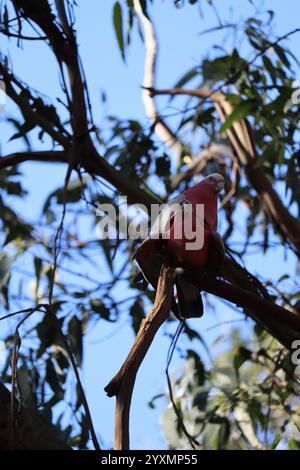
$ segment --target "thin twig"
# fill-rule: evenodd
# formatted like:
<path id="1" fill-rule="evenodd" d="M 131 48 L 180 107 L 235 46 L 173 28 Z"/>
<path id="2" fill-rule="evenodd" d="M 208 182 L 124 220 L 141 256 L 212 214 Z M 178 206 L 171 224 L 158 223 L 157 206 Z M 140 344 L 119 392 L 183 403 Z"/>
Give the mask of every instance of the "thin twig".
<path id="1" fill-rule="evenodd" d="M 188 440 L 192 448 L 195 449 L 201 445 L 188 431 L 185 426 L 183 418 L 182 413 L 177 407 L 174 397 L 171 380 L 170 378 L 169 369 L 175 349 L 180 335 L 183 329 L 185 323 L 183 320 L 178 326 L 174 336 L 173 337 L 169 349 L 167 357 L 167 364 L 165 372 L 166 374 L 169 393 L 170 398 L 173 408 L 175 414 L 178 420 L 179 427 L 182 431 Z"/>
<path id="2" fill-rule="evenodd" d="M 71 346 L 70 346 L 67 338 L 64 334 L 62 330 L 61 325 L 56 315 L 52 310 L 51 306 L 49 306 L 48 311 L 53 317 L 57 325 L 64 347 L 68 354 L 75 376 L 80 393 L 88 424 L 91 434 L 92 441 L 94 446 L 96 450 L 101 450 L 100 444 L 99 444 L 93 423 L 93 422 L 89 407 L 83 387 L 80 377 L 78 369 L 74 356 Z"/>
<path id="3" fill-rule="evenodd" d="M 14 341 L 12 353 L 12 359 L 11 363 L 12 371 L 11 384 L 12 382 L 11 399 L 11 420 L 12 424 L 11 443 L 11 447 L 14 448 L 15 436 L 16 424 L 18 413 L 21 407 L 22 395 L 19 387 L 18 376 L 18 369 L 17 365 L 18 361 L 18 352 L 21 345 L 21 339 L 19 333 L 19 329 L 24 322 L 34 313 L 37 311 L 41 311 L 42 305 L 37 305 L 37 306 L 29 310 L 23 319 L 19 321 L 16 327 L 14 337 Z M 16 397 L 18 401 L 18 407 L 16 411 L 15 405 L 15 401 Z M 21 313 L 20 311 L 16 313 Z"/>

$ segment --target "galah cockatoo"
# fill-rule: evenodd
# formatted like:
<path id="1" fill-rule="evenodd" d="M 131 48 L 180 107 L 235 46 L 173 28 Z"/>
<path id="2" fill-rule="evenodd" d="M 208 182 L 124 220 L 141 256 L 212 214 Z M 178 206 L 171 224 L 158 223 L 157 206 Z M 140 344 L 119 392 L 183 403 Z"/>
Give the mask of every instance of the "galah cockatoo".
<path id="1" fill-rule="evenodd" d="M 216 275 L 224 258 L 224 249 L 222 239 L 217 232 L 218 212 L 217 206 L 219 192 L 224 188 L 224 179 L 222 175 L 215 173 L 204 178 L 201 182 L 169 201 L 158 217 L 153 225 L 149 236 L 139 247 L 134 256 L 141 269 L 145 280 L 156 288 L 162 264 L 167 255 L 168 261 L 177 267 L 175 281 L 178 304 L 173 299 L 172 310 L 175 315 L 181 318 L 201 317 L 203 313 L 203 305 L 201 295 L 198 288 L 184 280 L 181 275 L 184 270 L 189 268 L 206 270 Z"/>

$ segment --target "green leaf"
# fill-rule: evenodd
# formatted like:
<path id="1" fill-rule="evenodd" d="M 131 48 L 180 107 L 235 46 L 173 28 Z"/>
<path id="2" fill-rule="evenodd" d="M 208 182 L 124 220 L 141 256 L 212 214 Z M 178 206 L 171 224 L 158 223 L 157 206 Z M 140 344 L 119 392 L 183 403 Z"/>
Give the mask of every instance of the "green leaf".
<path id="1" fill-rule="evenodd" d="M 7 34 L 9 33 L 9 18 L 7 6 L 5 4 L 4 9 L 3 19 L 4 29 L 4 33 Z"/>
<path id="2" fill-rule="evenodd" d="M 235 48 L 230 56 L 228 55 L 215 58 L 217 59 L 211 60 L 205 59 L 202 64 L 202 72 L 204 81 L 213 81 L 226 80 L 233 76 L 234 76 L 235 80 L 239 77 L 241 72 L 247 67 L 247 62 L 240 57 L 236 49 Z"/>
<path id="3" fill-rule="evenodd" d="M 44 317 L 42 321 L 37 325 L 37 332 L 41 343 L 38 355 L 40 357 L 47 348 L 53 344 L 61 344 L 60 333 L 59 328 L 53 316 L 47 313 Z"/>
<path id="4" fill-rule="evenodd" d="M 233 361 L 234 368 L 237 375 L 237 377 L 239 373 L 239 369 L 247 360 L 251 360 L 251 351 L 242 346 L 241 346 L 238 351 L 238 353 L 234 356 Z"/>
<path id="5" fill-rule="evenodd" d="M 171 165 L 169 157 L 167 155 L 163 155 L 165 156 L 159 157 L 155 160 L 156 171 L 155 171 L 158 176 L 164 177 L 168 177 L 170 174 Z"/>
<path id="6" fill-rule="evenodd" d="M 142 8 L 143 14 L 147 17 L 148 17 L 147 6 L 147 0 L 140 0 L 141 10 Z"/>
<path id="7" fill-rule="evenodd" d="M 116 2 L 113 9 L 113 22 L 117 39 L 122 56 L 123 60 L 125 60 L 124 40 L 123 33 L 123 19 L 122 10 L 121 6 L 119 2 Z"/>
<path id="8" fill-rule="evenodd" d="M 231 127 L 233 123 L 240 120 L 244 118 L 250 114 L 254 111 L 258 103 L 254 100 L 247 100 L 249 101 L 244 101 L 239 104 L 232 112 L 227 118 L 221 127 L 220 132 L 224 132 Z"/>
<path id="9" fill-rule="evenodd" d="M 282 438 L 282 435 L 280 434 L 278 434 L 270 446 L 271 451 L 272 450 L 276 449 L 277 445 L 279 444 Z M 291 450 L 290 446 L 289 449 Z"/>
<path id="10" fill-rule="evenodd" d="M 199 67 L 194 67 L 186 73 L 178 80 L 174 86 L 174 88 L 181 88 L 194 78 L 197 76 L 199 76 Z"/>
<path id="11" fill-rule="evenodd" d="M 46 371 L 46 380 L 52 390 L 55 394 L 62 394 L 63 391 L 61 386 L 59 382 L 58 376 L 55 369 L 54 365 L 50 358 L 47 360 Z"/>
<path id="12" fill-rule="evenodd" d="M 241 101 L 241 97 L 237 94 L 234 94 L 228 93 L 224 96 L 226 97 L 226 101 L 230 102 L 232 105 L 236 106 L 240 104 L 242 100 Z"/>
<path id="13" fill-rule="evenodd" d="M 208 108 L 200 111 L 197 116 L 195 120 L 195 124 L 200 127 L 201 127 L 207 124 L 212 123 L 214 119 L 214 115 L 213 114 L 215 110 L 214 107 L 210 107 Z"/>
<path id="14" fill-rule="evenodd" d="M 35 294 L 37 298 L 37 296 L 39 288 L 40 279 L 42 267 L 42 260 L 38 257 L 34 257 L 34 263 L 36 279 Z"/>
<path id="15" fill-rule="evenodd" d="M 74 354 L 79 364 L 83 363 L 82 362 L 83 348 L 83 343 L 82 336 L 83 338 L 82 322 L 78 319 L 76 315 L 74 315 L 70 321 L 68 325 L 68 337 L 70 341 L 72 348 Z"/>
<path id="16" fill-rule="evenodd" d="M 32 121 L 28 120 L 27 121 L 23 123 L 24 124 L 18 126 L 18 132 L 16 133 L 11 137 L 10 137 L 9 141 L 11 141 L 15 140 L 19 138 L 25 138 L 25 135 L 36 127 L 36 123 Z"/>
<path id="17" fill-rule="evenodd" d="M 34 383 L 32 379 L 32 372 L 28 367 L 25 362 L 18 370 L 18 383 L 22 397 L 22 401 L 24 402 L 26 406 L 31 407 L 31 408 L 36 405 L 36 388 Z"/>
<path id="18" fill-rule="evenodd" d="M 299 450 L 300 448 L 300 441 L 298 440 L 293 439 L 295 438 L 291 438 L 289 442 L 288 449 L 289 450 Z"/>
<path id="19" fill-rule="evenodd" d="M 113 272 L 113 261 L 112 257 L 110 241 L 105 239 L 101 241 L 101 246 L 109 268 L 111 272 L 112 274 Z"/>
<path id="20" fill-rule="evenodd" d="M 274 46 L 274 48 L 278 56 L 283 64 L 288 68 L 290 68 L 290 63 L 286 56 L 286 53 L 282 47 L 281 48 L 278 44 Z"/>
<path id="21" fill-rule="evenodd" d="M 202 64 L 202 70 L 203 78 L 206 82 L 211 80 L 215 81 L 222 80 L 227 78 L 227 74 L 228 68 L 227 61 L 222 58 L 219 58 L 212 61 L 210 61 L 205 59 Z"/>
<path id="22" fill-rule="evenodd" d="M 12 259 L 8 257 L 5 253 L 1 253 L 0 256 L 0 287 L 1 287 L 6 284 L 11 267 L 12 261 Z"/>
<path id="23" fill-rule="evenodd" d="M 130 315 L 132 319 L 131 323 L 134 330 L 136 334 L 138 333 L 141 323 L 145 317 L 144 312 L 144 304 L 142 299 L 138 298 L 131 307 L 130 310 Z"/>
<path id="24" fill-rule="evenodd" d="M 107 308 L 101 300 L 95 299 L 91 299 L 90 302 L 90 306 L 93 312 L 98 314 L 99 315 L 105 320 L 111 322 L 115 321 L 109 317 L 112 315 L 110 309 Z"/>
<path id="25" fill-rule="evenodd" d="M 89 439 L 89 422 L 84 414 L 82 414 L 81 425 L 81 432 L 80 439 L 81 437 L 80 444 L 80 449 L 86 448 L 86 445 Z"/>
<path id="26" fill-rule="evenodd" d="M 188 348 L 187 353 L 187 358 L 190 359 L 190 358 L 194 360 L 194 376 L 196 380 L 196 384 L 200 386 L 204 384 L 205 378 L 205 368 L 202 361 L 201 360 L 196 352 Z"/>
<path id="27" fill-rule="evenodd" d="M 216 433 L 213 445 L 215 449 L 220 450 L 224 448 L 229 438 L 230 434 L 230 423 L 228 419 L 224 417 L 220 417 L 216 416 L 210 419 L 210 423 L 219 424 L 219 428 L 217 433 Z"/>
<path id="28" fill-rule="evenodd" d="M 88 179 L 82 180 L 78 179 L 70 182 L 66 191 L 64 187 L 59 188 L 50 193 L 45 202 L 43 206 L 42 213 L 47 214 L 54 200 L 57 204 L 62 205 L 66 202 L 67 203 L 75 203 L 81 200 L 83 190 L 87 185 Z"/>

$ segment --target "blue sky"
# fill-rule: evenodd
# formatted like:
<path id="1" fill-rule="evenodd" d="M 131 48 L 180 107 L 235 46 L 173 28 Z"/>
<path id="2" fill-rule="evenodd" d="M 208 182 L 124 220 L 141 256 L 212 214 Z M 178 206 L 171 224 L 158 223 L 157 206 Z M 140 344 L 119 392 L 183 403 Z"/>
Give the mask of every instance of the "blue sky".
<path id="1" fill-rule="evenodd" d="M 133 35 L 132 44 L 128 52 L 126 64 L 122 62 L 112 26 L 112 14 L 113 0 L 84 0 L 76 11 L 80 52 L 87 75 L 96 124 L 105 131 L 105 115 L 110 114 L 120 117 L 140 120 L 146 123 L 140 88 L 143 76 L 144 58 L 144 47 L 137 34 Z M 154 7 L 150 10 L 156 26 L 160 46 L 157 84 L 162 88 L 171 86 L 190 68 L 196 65 L 211 47 L 211 57 L 216 53 L 211 46 L 218 41 L 223 44 L 224 32 L 202 36 L 198 33 L 218 24 L 214 11 L 203 1 L 201 17 L 198 7 L 189 5 L 180 9 L 174 8 L 171 0 L 154 0 Z M 123 319 L 116 325 L 101 322 L 87 335 L 83 379 L 96 427 L 106 446 L 112 445 L 113 428 L 114 400 L 104 396 L 103 388 L 120 366 L 133 341 L 133 332 Z M 131 419 L 131 440 L 133 448 L 165 448 L 166 444 L 160 430 L 158 418 L 163 407 L 163 402 L 154 412 L 146 404 L 154 396 L 166 390 L 166 381 L 164 372 L 169 341 L 163 328 L 156 338 L 142 366 L 137 379 L 133 400 Z M 37 43 L 24 44 L 23 50 L 14 47 L 12 42 L 2 42 L 1 47 L 2 52 L 9 50 L 13 60 L 15 73 L 32 86 L 53 99 L 61 95 L 56 64 L 52 54 L 45 45 Z M 22 165 L 25 186 L 30 194 L 18 206 L 30 219 L 39 216 L 43 201 L 48 193 L 63 183 L 65 171 L 60 165 L 27 164 Z M 283 253 L 270 251 L 262 260 L 262 255 L 247 257 L 247 266 L 254 274 L 258 272 L 270 278 L 277 278 L 285 270 L 294 270 L 296 266 L 293 259 L 284 260 Z M 283 34 L 299 26 L 299 2 L 296 0 L 253 2 L 274 10 L 276 14 L 276 34 Z M 191 322 L 191 326 L 196 329 L 211 343 L 221 332 L 225 335 L 229 327 L 225 326 L 207 331 L 209 327 L 221 321 L 239 317 L 219 301 L 216 312 L 211 312 L 203 319 Z M 214 1 L 220 17 L 231 22 L 240 18 L 255 14 L 252 4 L 246 0 L 234 1 Z M 0 117 L 0 134 L 1 154 L 5 155 L 23 149 L 21 141 L 7 142 L 14 130 L 3 119 L 15 114 L 15 106 L 8 100 L 5 114 Z M 297 57 L 299 36 L 293 36 L 290 40 L 290 47 Z M 103 104 L 100 98 L 102 91 L 107 93 L 107 104 Z M 40 144 L 32 133 L 32 144 L 37 150 Z M 174 361 L 175 368 L 181 365 L 177 357 Z M 228 42 L 228 52 L 236 44 Z M 174 323 L 167 330 L 176 328 Z M 237 228 L 237 240 L 241 237 Z"/>

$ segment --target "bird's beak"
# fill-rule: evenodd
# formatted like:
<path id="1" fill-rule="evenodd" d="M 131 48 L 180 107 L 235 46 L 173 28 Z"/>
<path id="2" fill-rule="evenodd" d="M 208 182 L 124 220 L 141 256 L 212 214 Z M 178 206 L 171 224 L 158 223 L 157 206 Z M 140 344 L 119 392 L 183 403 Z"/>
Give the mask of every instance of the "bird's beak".
<path id="1" fill-rule="evenodd" d="M 219 192 L 223 189 L 225 185 L 225 181 L 223 176 L 221 174 L 217 173 L 214 173 L 206 177 L 206 178 L 208 181 L 213 183 L 215 191 L 218 192 Z"/>
<path id="2" fill-rule="evenodd" d="M 224 183 L 224 179 L 220 181 L 216 184 L 216 191 L 220 192 L 224 187 L 225 181 Z"/>

